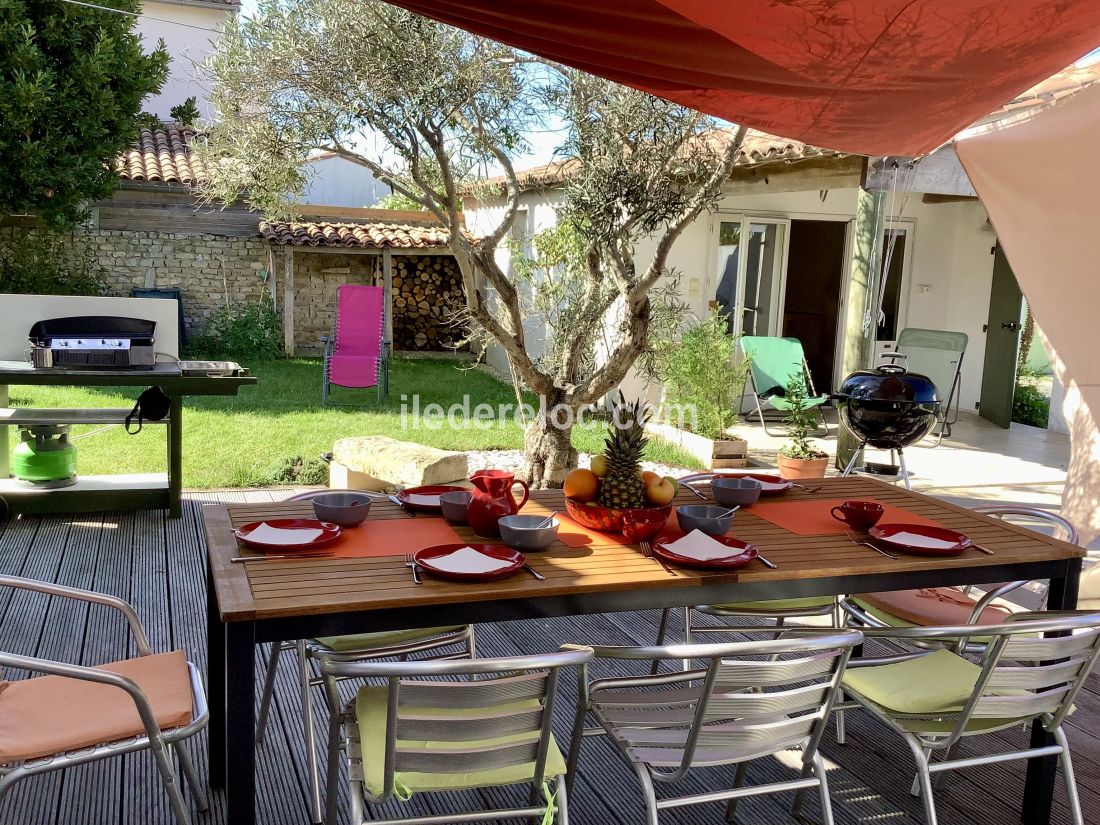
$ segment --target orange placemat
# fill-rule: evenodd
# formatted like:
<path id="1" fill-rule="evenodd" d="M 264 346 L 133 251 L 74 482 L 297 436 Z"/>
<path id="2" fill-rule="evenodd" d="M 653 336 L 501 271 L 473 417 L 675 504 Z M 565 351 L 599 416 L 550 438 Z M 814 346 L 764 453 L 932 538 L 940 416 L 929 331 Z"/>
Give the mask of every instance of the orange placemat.
<path id="1" fill-rule="evenodd" d="M 850 528 L 830 515 L 830 509 L 852 499 L 819 499 L 815 500 L 778 502 L 757 502 L 745 510 L 794 534 L 811 536 L 818 535 L 843 534 Z M 905 523 L 932 526 L 943 526 L 936 522 L 901 508 L 879 501 L 886 509 L 879 523 Z M 870 498 L 862 500 L 878 501 Z"/>
<path id="2" fill-rule="evenodd" d="M 417 551 L 431 546 L 462 542 L 461 538 L 444 519 L 418 516 L 414 518 L 370 519 L 354 527 L 344 528 L 343 533 L 337 541 L 324 549 L 326 558 L 360 558 L 394 556 L 402 556 L 409 551 Z"/>

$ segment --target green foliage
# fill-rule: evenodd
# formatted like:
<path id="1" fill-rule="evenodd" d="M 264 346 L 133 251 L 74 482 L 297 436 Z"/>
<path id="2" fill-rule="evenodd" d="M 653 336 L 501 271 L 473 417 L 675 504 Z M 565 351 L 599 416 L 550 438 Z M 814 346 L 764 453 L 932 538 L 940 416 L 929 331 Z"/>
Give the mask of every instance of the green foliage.
<path id="1" fill-rule="evenodd" d="M 170 117 L 175 121 L 185 126 L 193 126 L 200 117 L 200 113 L 197 107 L 197 100 L 195 96 L 191 96 L 182 103 L 170 108 Z"/>
<path id="2" fill-rule="evenodd" d="M 403 194 L 391 193 L 380 198 L 373 206 L 373 208 L 392 210 L 415 211 L 425 211 L 426 216 L 434 219 L 434 215 L 432 215 L 425 210 L 422 204 Z"/>
<path id="3" fill-rule="evenodd" d="M 44 0 L 0 0 L 0 182 L 0 213 L 35 214 L 54 224 L 67 224 L 80 218 L 84 201 L 108 197 L 116 184 L 115 159 L 133 141 L 142 100 L 159 89 L 166 78 L 169 57 L 162 42 L 149 54 L 144 54 L 133 16 Z M 109 5 L 127 13 L 140 11 L 138 0 L 116 0 Z"/>
<path id="4" fill-rule="evenodd" d="M 328 466 L 320 457 L 305 458 L 297 456 L 280 458 L 273 462 L 257 481 L 256 486 L 287 485 L 291 484 L 312 486 L 326 484 L 328 480 Z"/>
<path id="5" fill-rule="evenodd" d="M 208 357 L 276 358 L 283 355 L 283 342 L 279 315 L 266 299 L 254 303 L 241 305 L 229 304 L 221 307 L 212 315 L 202 333 L 194 338 L 189 348 L 193 354 Z"/>
<path id="6" fill-rule="evenodd" d="M 63 236 L 48 229 L 28 231 L 17 229 L 0 237 L 0 293 L 68 295 L 104 295 L 107 290 L 105 269 L 101 267 L 90 249 L 70 243 Z"/>
<path id="7" fill-rule="evenodd" d="M 136 126 L 141 129 L 157 130 L 163 128 L 164 123 L 161 117 L 157 114 L 146 111 L 141 111 L 136 118 Z"/>
<path id="8" fill-rule="evenodd" d="M 1050 411 L 1050 399 L 1038 387 L 1036 383 L 1037 379 L 1043 377 L 1040 372 L 1024 364 L 1020 370 L 1014 394 L 1011 420 L 1018 423 L 1043 428 L 1047 428 Z"/>
<path id="9" fill-rule="evenodd" d="M 814 448 L 809 441 L 809 433 L 817 428 L 817 421 L 815 411 L 806 404 L 808 393 L 805 378 L 802 374 L 793 374 L 786 387 L 785 399 L 790 405 L 783 422 L 788 428 L 791 440 L 789 444 L 780 449 L 780 454 L 789 458 L 805 460 L 826 457 L 825 453 Z"/>
<path id="10" fill-rule="evenodd" d="M 678 341 L 667 339 L 656 345 L 653 362 L 656 374 L 666 385 L 668 402 L 694 412 L 694 432 L 717 440 L 736 419 L 737 409 L 748 374 L 747 361 L 736 359 L 737 339 L 727 334 L 725 318 L 716 312 L 684 330 Z M 691 423 L 691 415 L 685 414 L 682 420 L 687 424 Z"/>

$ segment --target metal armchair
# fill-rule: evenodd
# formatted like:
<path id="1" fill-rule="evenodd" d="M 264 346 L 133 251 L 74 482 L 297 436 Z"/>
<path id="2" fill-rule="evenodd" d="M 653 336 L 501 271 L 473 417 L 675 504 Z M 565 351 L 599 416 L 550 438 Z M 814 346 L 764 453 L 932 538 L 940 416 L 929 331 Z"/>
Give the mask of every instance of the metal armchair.
<path id="1" fill-rule="evenodd" d="M 349 662 L 325 651 L 317 654 L 331 708 L 338 709 L 330 719 L 326 822 L 336 823 L 341 756 L 348 764 L 352 820 L 355 825 L 365 822 L 364 803 L 382 803 L 394 798 L 407 800 L 413 793 L 515 785 L 530 785 L 529 805 L 438 816 L 401 818 L 390 823 L 453 823 L 533 817 L 568 825 L 566 764 L 551 731 L 561 669 L 582 666 L 593 658 L 591 649 L 579 648 L 550 654 L 464 661 L 382 662 Z M 384 685 L 363 687 L 351 702 L 343 703 L 338 690 L 338 679 L 384 679 Z"/>
<path id="2" fill-rule="evenodd" d="M 656 675 L 607 678 L 588 682 L 586 668 L 582 668 L 580 689 L 582 698 L 569 755 L 568 776 L 573 776 L 584 735 L 608 735 L 634 770 L 642 786 L 646 812 L 645 825 L 657 825 L 659 810 L 708 802 L 727 801 L 727 821 L 732 821 L 738 799 L 782 791 L 796 791 L 793 812 L 799 813 L 805 790 L 817 789 L 825 825 L 833 823 L 826 773 L 818 748 L 830 712 L 839 694 L 840 681 L 853 648 L 863 640 L 861 632 L 836 631 L 816 636 L 735 643 L 657 647 L 592 647 L 597 658 L 640 661 L 663 660 L 707 660 L 704 668 Z M 737 765 L 733 788 L 657 800 L 654 783 L 671 784 L 683 780 L 695 766 Z M 802 770 L 798 779 L 743 787 L 748 762 L 792 748 L 802 748 Z M 584 714 L 592 713 L 601 727 L 584 731 Z"/>
<path id="3" fill-rule="evenodd" d="M 205 790 L 182 742 L 200 731 L 208 722 L 208 710 L 197 668 L 178 654 L 153 654 L 140 619 L 129 604 L 113 596 L 19 577 L 0 576 L 0 587 L 14 588 L 102 605 L 119 611 L 126 619 L 139 657 L 97 667 L 91 667 L 8 653 L 0 653 L 0 667 L 24 670 L 40 676 L 8 684 L 0 693 L 0 714 L 8 714 L 17 730 L 7 727 L 10 738 L 0 744 L 5 753 L 0 761 L 0 803 L 18 781 L 37 775 L 142 750 L 152 751 L 177 824 L 188 825 L 190 819 L 172 763 L 174 753 L 200 811 L 208 808 Z M 17 708 L 61 699 L 56 707 L 59 730 L 47 732 L 29 727 L 19 731 Z M 190 700 L 183 717 L 148 691 L 163 675 L 162 668 L 178 671 L 176 692 L 188 691 Z M 116 690 L 96 692 L 100 702 L 92 702 L 95 719 L 80 719 L 80 703 L 89 701 L 88 688 L 80 685 L 104 685 Z"/>
<path id="4" fill-rule="evenodd" d="M 901 736 L 915 757 L 918 773 L 914 791 L 922 797 L 927 825 L 937 825 L 932 777 L 951 770 L 1043 756 L 1057 756 L 1062 768 L 1072 821 L 1077 825 L 1084 825 L 1068 742 L 1061 726 L 1100 653 L 1100 614 L 1079 612 L 1015 614 L 1001 626 L 865 629 L 866 638 L 887 638 L 934 648 L 885 658 L 853 660 L 843 680 L 844 692 Z M 958 759 L 957 746 L 965 738 L 982 736 L 1022 725 L 1036 721 L 1054 741 Z M 982 636 L 982 654 L 977 664 L 944 648 L 958 639 L 969 640 Z M 932 761 L 935 754 L 943 754 L 942 760 Z"/>

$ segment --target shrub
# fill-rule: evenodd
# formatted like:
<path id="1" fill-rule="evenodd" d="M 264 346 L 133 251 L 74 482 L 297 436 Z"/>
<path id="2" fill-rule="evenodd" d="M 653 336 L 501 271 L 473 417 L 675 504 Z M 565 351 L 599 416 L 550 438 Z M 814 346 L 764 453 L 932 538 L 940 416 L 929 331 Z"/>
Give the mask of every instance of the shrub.
<path id="1" fill-rule="evenodd" d="M 192 354 L 207 357 L 227 357 L 278 358 L 284 353 L 280 318 L 271 303 L 265 300 L 251 304 L 222 306 L 214 313 L 201 333 L 192 339 L 190 350 Z"/>
<path id="2" fill-rule="evenodd" d="M 67 295 L 102 295 L 107 292 L 106 270 L 100 266 L 90 249 L 82 248 L 66 241 L 62 235 L 46 229 L 23 230 L 16 229 L 0 238 L 0 293 Z"/>
<path id="3" fill-rule="evenodd" d="M 665 383 L 668 401 L 695 411 L 694 432 L 709 438 L 722 438 L 726 429 L 734 423 L 748 372 L 748 363 L 735 358 L 737 338 L 728 335 L 725 317 L 715 312 L 682 332 L 679 341 L 666 341 L 655 345 L 654 372 Z"/>
<path id="4" fill-rule="evenodd" d="M 809 432 L 817 428 L 816 413 L 806 403 L 808 393 L 805 378 L 800 374 L 794 374 L 790 379 L 785 389 L 785 399 L 790 405 L 786 413 L 784 421 L 789 430 L 791 441 L 780 449 L 780 454 L 790 459 L 807 460 L 825 457 L 827 454 L 813 447 L 809 440 Z"/>
<path id="5" fill-rule="evenodd" d="M 318 457 L 305 459 L 300 456 L 293 456 L 280 459 L 273 463 L 257 481 L 256 486 L 266 486 L 296 484 L 312 486 L 326 484 L 328 480 L 328 465 Z"/>
<path id="6" fill-rule="evenodd" d="M 1050 409 L 1050 399 L 1033 383 L 1027 379 L 1017 382 L 1015 390 L 1011 420 L 1015 422 L 1042 428 L 1047 428 Z"/>

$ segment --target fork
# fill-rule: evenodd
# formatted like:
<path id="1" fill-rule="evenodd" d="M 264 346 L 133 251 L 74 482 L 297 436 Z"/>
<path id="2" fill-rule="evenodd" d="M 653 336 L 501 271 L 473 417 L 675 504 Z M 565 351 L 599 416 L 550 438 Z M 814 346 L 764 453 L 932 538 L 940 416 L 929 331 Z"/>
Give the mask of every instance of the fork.
<path id="1" fill-rule="evenodd" d="M 819 491 L 823 489 L 824 485 L 820 485 L 813 487 L 808 487 L 802 484 L 792 482 L 790 486 L 798 488 L 807 493 L 814 493 Z"/>
<path id="2" fill-rule="evenodd" d="M 409 568 L 412 572 L 414 583 L 418 585 L 422 584 L 422 580 L 420 576 L 419 569 L 415 559 L 415 554 L 411 551 L 407 551 L 405 554 L 405 566 Z"/>
<path id="3" fill-rule="evenodd" d="M 405 505 L 396 495 L 387 495 L 386 497 L 403 511 L 412 517 L 415 517 L 416 513 Z"/>
<path id="4" fill-rule="evenodd" d="M 644 556 L 649 559 L 657 561 L 667 573 L 673 576 L 674 572 L 662 558 L 653 553 L 652 547 L 648 541 L 641 541 L 639 544 Z"/>
<path id="5" fill-rule="evenodd" d="M 847 533 L 848 538 L 855 544 L 863 546 L 874 550 L 884 556 L 891 559 L 896 560 L 900 557 L 896 555 L 886 551 L 874 544 L 867 541 L 864 541 L 853 532 L 850 529 Z"/>
<path id="6" fill-rule="evenodd" d="M 690 483 L 684 483 L 679 485 L 681 488 L 685 488 L 692 494 L 697 498 L 705 501 L 708 500 L 706 495 L 695 489 Z"/>

